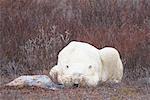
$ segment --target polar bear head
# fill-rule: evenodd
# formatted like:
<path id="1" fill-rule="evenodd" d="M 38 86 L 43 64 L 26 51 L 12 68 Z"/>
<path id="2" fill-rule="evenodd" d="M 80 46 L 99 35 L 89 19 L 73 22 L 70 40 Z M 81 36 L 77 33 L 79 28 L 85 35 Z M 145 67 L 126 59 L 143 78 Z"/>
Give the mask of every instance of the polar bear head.
<path id="1" fill-rule="evenodd" d="M 57 82 L 60 84 L 62 84 L 68 87 L 77 86 L 96 86 L 98 84 L 99 80 L 99 76 L 96 70 L 97 70 L 94 66 L 86 64 L 80 63 L 79 64 L 75 63 L 76 64 L 70 64 L 62 66 L 64 67 L 60 66 L 62 67 L 57 66 L 53 67 L 50 72 L 50 76 L 52 76 L 52 80 L 58 79 L 57 80 Z"/>

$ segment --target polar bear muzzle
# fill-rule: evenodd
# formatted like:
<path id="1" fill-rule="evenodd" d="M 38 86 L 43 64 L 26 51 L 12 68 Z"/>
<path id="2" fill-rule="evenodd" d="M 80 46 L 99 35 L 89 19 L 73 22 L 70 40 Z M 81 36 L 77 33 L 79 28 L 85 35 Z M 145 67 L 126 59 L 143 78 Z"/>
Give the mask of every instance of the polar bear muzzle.
<path id="1" fill-rule="evenodd" d="M 94 68 L 95 67 L 90 66 L 92 65 L 86 66 L 88 65 L 84 66 L 79 66 L 78 64 L 78 67 L 75 63 L 76 66 L 72 65 L 72 66 L 67 65 L 64 67 L 59 67 L 62 68 L 61 71 L 53 70 L 56 68 L 52 68 L 50 72 L 51 77 L 52 76 L 56 75 L 56 73 L 58 73 L 57 75 L 57 79 L 59 84 L 62 84 L 68 87 L 77 87 L 92 86 L 96 86 L 94 85 L 98 84 L 98 80 L 99 80 L 98 74 L 96 74 L 96 72 Z"/>

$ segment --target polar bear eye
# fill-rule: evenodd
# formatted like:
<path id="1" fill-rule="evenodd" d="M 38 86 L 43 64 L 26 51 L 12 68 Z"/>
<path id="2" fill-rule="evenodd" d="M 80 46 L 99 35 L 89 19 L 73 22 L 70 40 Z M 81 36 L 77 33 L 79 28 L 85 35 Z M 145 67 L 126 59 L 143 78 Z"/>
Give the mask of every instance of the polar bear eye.
<path id="1" fill-rule="evenodd" d="M 69 68 L 68 64 L 67 66 L 66 64 L 66 68 Z"/>
<path id="2" fill-rule="evenodd" d="M 90 65 L 89 68 L 90 69 L 93 67 Z"/>

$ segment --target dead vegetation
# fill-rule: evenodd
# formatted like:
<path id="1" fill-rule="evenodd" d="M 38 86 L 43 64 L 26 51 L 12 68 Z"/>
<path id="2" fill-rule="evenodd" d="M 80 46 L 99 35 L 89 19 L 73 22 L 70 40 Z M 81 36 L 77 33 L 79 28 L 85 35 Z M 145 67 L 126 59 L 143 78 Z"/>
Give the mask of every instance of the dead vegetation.
<path id="1" fill-rule="evenodd" d="M 48 73 L 52 66 L 56 64 L 58 52 L 67 44 L 72 40 L 84 41 L 94 45 L 98 48 L 101 48 L 107 46 L 111 46 L 117 48 L 120 52 L 124 67 L 124 80 L 135 80 L 146 77 L 150 77 L 150 61 L 149 63 L 150 55 L 150 1 L 148 0 L 87 0 L 22 0 L 1 0 L 0 3 L 0 68 L 0 74 L 1 84 L 9 81 L 5 78 L 13 79 L 20 75 L 27 74 L 48 74 Z"/>

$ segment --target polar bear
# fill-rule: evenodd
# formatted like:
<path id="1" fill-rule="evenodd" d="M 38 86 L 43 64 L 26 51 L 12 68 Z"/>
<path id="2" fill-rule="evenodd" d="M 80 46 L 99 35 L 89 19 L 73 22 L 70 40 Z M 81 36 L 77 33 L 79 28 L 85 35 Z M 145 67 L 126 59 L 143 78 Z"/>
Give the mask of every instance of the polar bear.
<path id="1" fill-rule="evenodd" d="M 120 57 L 119 52 L 114 48 L 110 47 L 106 47 L 100 50 L 91 45 L 87 43 L 81 42 L 73 41 L 71 42 L 59 52 L 58 57 L 57 65 L 56 65 L 51 69 L 49 75 L 50 73 L 51 78 L 56 81 L 60 84 L 62 84 L 66 86 L 96 86 L 101 82 L 113 82 L 117 83 L 121 81 L 123 74 L 123 66 Z"/>

